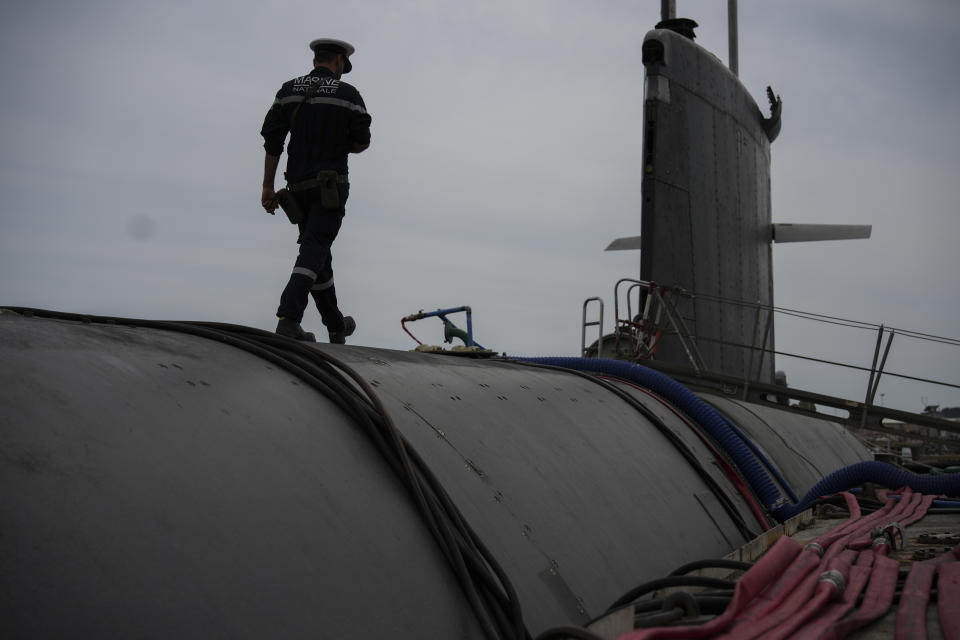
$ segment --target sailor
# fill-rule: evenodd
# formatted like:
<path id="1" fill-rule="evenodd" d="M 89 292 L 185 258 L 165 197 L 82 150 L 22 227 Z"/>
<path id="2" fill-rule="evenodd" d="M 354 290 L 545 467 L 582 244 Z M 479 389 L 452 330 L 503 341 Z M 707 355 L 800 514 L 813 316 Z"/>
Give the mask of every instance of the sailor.
<path id="1" fill-rule="evenodd" d="M 304 219 L 300 222 L 299 253 L 289 280 L 281 296 L 276 333 L 300 340 L 315 341 L 314 335 L 303 330 L 300 325 L 308 300 L 308 294 L 312 295 L 332 343 L 343 344 L 357 327 L 353 318 L 342 314 L 338 307 L 333 276 L 331 247 L 340 228 L 349 191 L 347 158 L 349 153 L 360 153 L 369 147 L 371 118 L 357 89 L 339 78 L 353 69 L 350 59 L 356 48 L 341 40 L 324 38 L 311 41 L 309 46 L 314 53 L 312 72 L 283 83 L 265 117 L 261 133 L 264 139 L 265 158 L 261 205 L 272 215 L 278 206 L 275 177 L 287 132 L 290 136 L 285 177 L 290 198 L 294 201 L 293 208 L 303 212 Z"/>

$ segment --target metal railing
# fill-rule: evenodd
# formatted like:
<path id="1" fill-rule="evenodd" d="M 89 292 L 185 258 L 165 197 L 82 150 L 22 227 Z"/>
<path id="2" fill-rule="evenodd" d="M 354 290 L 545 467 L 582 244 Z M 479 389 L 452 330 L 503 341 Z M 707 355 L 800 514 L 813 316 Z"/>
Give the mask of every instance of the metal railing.
<path id="1" fill-rule="evenodd" d="M 863 396 L 862 411 L 856 411 L 860 426 L 867 425 L 869 409 L 877 409 L 875 403 L 882 379 L 908 380 L 950 389 L 960 389 L 960 383 L 892 371 L 887 368 L 894 337 L 915 339 L 949 347 L 960 347 L 960 340 L 888 326 L 788 308 L 689 292 L 678 288 L 664 287 L 656 283 L 632 278 L 621 278 L 614 286 L 614 346 L 617 357 L 640 361 L 656 361 L 657 349 L 665 335 L 675 337 L 683 349 L 693 373 L 699 375 L 723 373 L 710 370 L 698 346 L 708 343 L 741 349 L 750 354 L 745 377 L 739 384 L 740 394 L 745 400 L 752 385 L 762 385 L 770 381 L 760 379 L 767 357 L 779 356 L 867 374 L 866 389 Z M 870 366 L 778 350 L 767 345 L 776 315 L 875 332 L 876 337 Z M 752 345 L 698 334 L 691 331 L 678 307 L 681 300 L 688 303 L 696 300 L 741 307 L 753 310 Z M 586 352 L 584 325 L 581 348 Z M 634 302 L 639 313 L 634 316 Z M 620 312 L 626 307 L 625 318 Z"/>
<path id="2" fill-rule="evenodd" d="M 676 305 L 676 297 L 690 297 L 688 293 L 681 289 L 664 287 L 652 282 L 630 278 L 621 278 L 614 286 L 615 327 L 616 350 L 619 354 L 621 335 L 627 333 L 635 357 L 646 359 L 654 357 L 664 329 L 672 331 L 680 342 L 691 364 L 697 372 L 706 370 L 706 364 L 683 318 Z M 635 321 L 632 313 L 631 294 L 636 289 L 640 289 L 644 296 L 642 300 L 644 309 L 639 322 Z M 621 318 L 619 313 L 620 288 L 623 283 L 631 283 L 626 293 L 628 318 Z M 638 308 L 641 301 L 638 294 Z"/>
<path id="3" fill-rule="evenodd" d="M 587 357 L 586 333 L 589 326 L 598 326 L 597 357 L 602 357 L 603 349 L 603 328 L 604 306 L 603 300 L 599 297 L 592 297 L 585 300 L 583 304 L 582 315 L 581 340 L 581 357 Z M 599 302 L 599 317 L 597 321 L 587 321 L 587 315 L 589 302 Z"/>

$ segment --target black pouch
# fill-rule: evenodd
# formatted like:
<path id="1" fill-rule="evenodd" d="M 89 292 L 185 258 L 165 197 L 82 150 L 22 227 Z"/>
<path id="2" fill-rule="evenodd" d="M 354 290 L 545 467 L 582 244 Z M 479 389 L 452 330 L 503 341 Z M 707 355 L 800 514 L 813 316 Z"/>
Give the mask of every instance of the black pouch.
<path id="1" fill-rule="evenodd" d="M 319 187 L 321 206 L 325 209 L 339 209 L 340 205 L 340 199 L 338 187 L 338 175 L 336 171 L 321 171 L 316 175 L 319 182 Z"/>
<path id="2" fill-rule="evenodd" d="M 303 222 L 305 218 L 305 214 L 293 194 L 286 187 L 276 191 L 276 198 L 279 205 L 286 215 L 292 224 L 299 224 Z"/>

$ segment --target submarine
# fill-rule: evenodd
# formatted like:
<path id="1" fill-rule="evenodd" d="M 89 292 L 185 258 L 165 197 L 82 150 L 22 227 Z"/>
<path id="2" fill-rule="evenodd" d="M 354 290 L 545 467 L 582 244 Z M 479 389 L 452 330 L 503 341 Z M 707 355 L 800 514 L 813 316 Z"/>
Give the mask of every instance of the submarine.
<path id="1" fill-rule="evenodd" d="M 574 358 L 510 358 L 475 349 L 429 352 L 301 343 L 253 328 L 215 323 L 120 318 L 16 307 L 0 308 L 0 498 L 0 618 L 5 637 L 127 637 L 518 638 L 570 634 L 600 617 L 636 587 L 686 564 L 725 555 L 805 512 L 818 498 L 868 481 L 957 496 L 957 476 L 922 477 L 874 465 L 872 451 L 844 425 L 782 403 L 780 396 L 798 393 L 776 384 L 773 360 L 756 354 L 773 349 L 774 335 L 754 313 L 774 302 L 769 260 L 773 240 L 865 235 L 865 229 L 779 229 L 770 221 L 769 148 L 780 126 L 780 103 L 773 94 L 766 116 L 733 73 L 690 37 L 691 23 L 667 15 L 644 39 L 645 98 L 642 233 L 636 307 L 619 326 Z M 760 300 L 760 307 L 725 307 L 720 299 Z M 726 391 L 743 379 L 760 395 Z"/>

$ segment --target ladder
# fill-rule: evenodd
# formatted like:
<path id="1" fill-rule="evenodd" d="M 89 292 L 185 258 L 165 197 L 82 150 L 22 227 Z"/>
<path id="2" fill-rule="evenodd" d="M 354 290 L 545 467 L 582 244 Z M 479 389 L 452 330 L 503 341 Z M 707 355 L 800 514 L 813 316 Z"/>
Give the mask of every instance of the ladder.
<path id="1" fill-rule="evenodd" d="M 581 357 L 587 357 L 587 353 L 586 336 L 588 327 L 598 326 L 597 357 L 601 357 L 603 346 L 603 329 L 604 301 L 599 297 L 590 297 L 583 302 L 582 314 L 581 341 Z M 587 321 L 588 308 L 591 302 L 597 302 L 599 307 L 599 318 L 595 321 Z"/>

